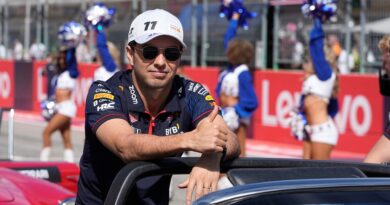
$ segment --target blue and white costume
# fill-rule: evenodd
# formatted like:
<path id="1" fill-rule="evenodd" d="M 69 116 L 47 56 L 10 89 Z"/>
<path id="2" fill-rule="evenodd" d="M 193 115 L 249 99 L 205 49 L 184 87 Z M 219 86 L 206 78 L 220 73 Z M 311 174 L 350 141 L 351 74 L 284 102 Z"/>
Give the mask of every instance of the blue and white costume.
<path id="1" fill-rule="evenodd" d="M 255 91 L 253 87 L 253 81 L 247 65 L 244 64 L 240 65 L 229 65 L 227 69 L 220 73 L 216 90 L 217 96 L 221 96 L 222 94 L 233 97 L 238 98 L 238 103 L 231 107 L 227 107 L 223 108 L 223 117 L 226 123 L 231 130 L 235 130 L 239 127 L 240 123 L 244 124 L 248 126 L 250 122 L 250 118 L 252 114 L 256 110 L 258 103 Z M 234 19 L 231 19 L 224 38 L 224 46 L 227 50 L 228 42 L 236 36 L 236 32 L 238 25 L 238 20 Z"/>
<path id="2" fill-rule="evenodd" d="M 75 49 L 73 48 L 74 49 L 69 49 L 66 53 L 67 70 L 66 70 L 58 75 L 56 86 L 55 88 L 58 89 L 67 89 L 72 91 L 75 89 L 76 85 L 76 80 L 79 75 L 79 72 L 77 66 L 77 61 L 75 55 Z M 73 99 L 70 99 L 65 101 L 59 102 L 56 105 L 56 109 L 58 113 L 66 116 L 71 118 L 76 116 L 77 107 Z"/>
<path id="3" fill-rule="evenodd" d="M 118 70 L 117 66 L 112 57 L 109 51 L 107 44 L 107 40 L 105 35 L 103 31 L 101 30 L 97 30 L 97 48 L 101 58 L 102 64 L 103 65 L 98 68 L 97 68 L 94 74 L 94 80 L 100 80 L 105 81 L 109 79 L 114 73 L 118 71 Z"/>
<path id="4" fill-rule="evenodd" d="M 222 94 L 238 98 L 238 103 L 232 107 L 225 108 L 224 111 L 225 111 L 223 115 L 226 122 L 230 128 L 237 129 L 240 122 L 244 124 L 249 125 L 251 115 L 254 112 L 258 105 L 257 98 L 253 86 L 252 78 L 247 65 L 243 64 L 236 67 L 230 67 L 222 72 L 219 77 L 216 92 L 219 97 Z"/>
<path id="5" fill-rule="evenodd" d="M 324 47 L 324 34 L 321 21 L 317 18 L 314 18 L 314 26 L 310 34 L 310 52 L 315 73 L 305 79 L 302 88 L 302 94 L 300 104 L 300 113 L 297 115 L 304 115 L 301 117 L 305 120 L 305 114 L 303 109 L 304 105 L 304 100 L 307 95 L 314 95 L 318 96 L 328 104 L 328 114 L 329 116 L 327 121 L 323 123 L 315 125 L 305 125 L 304 128 L 310 141 L 323 143 L 327 144 L 336 145 L 338 140 L 338 132 L 332 118 L 338 113 L 338 104 L 337 99 L 332 97 L 332 93 L 336 82 L 336 75 L 325 58 Z M 302 140 L 306 136 L 298 136 L 294 133 L 298 139 Z"/>

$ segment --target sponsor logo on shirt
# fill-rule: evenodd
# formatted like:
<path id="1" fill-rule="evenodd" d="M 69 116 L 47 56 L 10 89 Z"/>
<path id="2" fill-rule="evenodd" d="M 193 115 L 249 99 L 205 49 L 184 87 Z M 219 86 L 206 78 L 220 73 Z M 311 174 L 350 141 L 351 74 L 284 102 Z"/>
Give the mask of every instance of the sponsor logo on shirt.
<path id="1" fill-rule="evenodd" d="M 188 90 L 198 94 L 201 95 L 206 96 L 204 95 L 208 94 L 208 90 L 202 86 L 202 85 L 198 83 L 194 84 L 195 83 L 190 83 L 189 88 L 188 86 Z"/>
<path id="2" fill-rule="evenodd" d="M 205 98 L 206 101 L 215 101 L 211 95 L 207 95 Z"/>
<path id="3" fill-rule="evenodd" d="M 94 100 L 104 98 L 112 100 L 114 99 L 114 95 L 107 93 L 96 93 L 93 98 Z"/>
<path id="4" fill-rule="evenodd" d="M 136 128 L 133 126 L 131 127 L 134 129 L 134 133 L 137 134 L 142 134 L 142 130 L 138 128 Z"/>
<path id="5" fill-rule="evenodd" d="M 97 107 L 97 111 L 102 111 L 114 109 L 115 102 L 109 102 L 111 103 L 106 103 L 102 104 Z"/>
<path id="6" fill-rule="evenodd" d="M 180 126 L 178 122 L 175 126 L 165 129 L 166 135 L 166 136 L 169 135 L 177 134 L 179 132 L 180 128 Z"/>
<path id="7" fill-rule="evenodd" d="M 111 91 L 103 88 L 97 88 L 96 90 L 95 88 L 95 93 L 100 93 L 104 92 L 107 93 L 111 93 Z"/>
<path id="8" fill-rule="evenodd" d="M 132 86 L 129 86 L 130 93 L 133 104 L 138 104 L 138 100 L 136 94 L 135 95 L 135 90 L 134 85 L 130 85 Z"/>

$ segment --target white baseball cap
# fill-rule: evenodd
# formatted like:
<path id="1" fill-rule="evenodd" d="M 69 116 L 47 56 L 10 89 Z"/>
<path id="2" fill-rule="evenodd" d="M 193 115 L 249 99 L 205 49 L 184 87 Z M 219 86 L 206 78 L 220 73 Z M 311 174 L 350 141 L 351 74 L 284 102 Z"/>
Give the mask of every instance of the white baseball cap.
<path id="1" fill-rule="evenodd" d="M 143 44 L 159 36 L 165 35 L 170 36 L 178 40 L 182 45 L 185 49 L 186 46 L 183 40 L 183 28 L 181 23 L 177 17 L 166 11 L 161 9 L 155 9 L 153 10 L 149 10 L 142 13 L 135 18 L 131 24 L 128 35 L 128 43 L 134 41 L 138 44 Z"/>

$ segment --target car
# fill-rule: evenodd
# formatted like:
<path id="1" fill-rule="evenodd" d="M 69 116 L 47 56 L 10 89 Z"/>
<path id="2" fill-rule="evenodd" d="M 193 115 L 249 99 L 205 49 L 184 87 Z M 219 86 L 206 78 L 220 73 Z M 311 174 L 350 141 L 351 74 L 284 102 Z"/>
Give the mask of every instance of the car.
<path id="1" fill-rule="evenodd" d="M 17 205 L 21 204 L 30 205 L 45 205 L 50 204 L 67 205 L 71 205 L 75 204 L 75 193 L 62 187 L 58 185 L 45 180 L 33 178 L 20 173 L 14 170 L 2 167 L 0 167 L 0 204 L 5 205 Z"/>
<path id="2" fill-rule="evenodd" d="M 3 112 L 8 111 L 8 126 L 9 130 L 8 131 L 8 158 L 0 160 L 0 204 L 19 204 L 42 205 L 50 204 L 69 205 L 75 204 L 77 189 L 77 184 L 80 172 L 79 168 L 75 163 L 61 162 L 21 161 L 13 161 L 13 109 L 4 109 L 0 109 L 0 125 L 2 120 Z"/>
<path id="3" fill-rule="evenodd" d="M 316 160 L 273 158 L 245 157 L 222 163 L 221 172 L 226 174 L 233 187 L 216 191 L 208 194 L 193 202 L 197 205 L 214 204 L 233 204 L 242 205 L 252 204 L 277 205 L 291 204 L 295 205 L 334 204 L 345 204 L 354 205 L 373 204 L 377 205 L 390 204 L 390 166 L 378 164 L 370 164 L 350 161 Z M 152 161 L 135 161 L 124 166 L 117 175 L 111 186 L 104 204 L 113 204 L 117 205 L 126 204 L 127 198 L 137 180 L 141 178 L 155 175 L 176 174 L 188 174 L 197 161 L 198 157 L 191 157 L 177 158 L 173 157 Z"/>
<path id="4" fill-rule="evenodd" d="M 5 168 L 11 169 L 17 172 L 31 177 L 48 181 L 56 184 L 74 193 L 77 193 L 77 184 L 79 176 L 80 171 L 78 166 L 74 163 L 62 162 L 61 161 L 55 162 L 26 161 L 2 160 L 0 163 L 0 167 Z"/>

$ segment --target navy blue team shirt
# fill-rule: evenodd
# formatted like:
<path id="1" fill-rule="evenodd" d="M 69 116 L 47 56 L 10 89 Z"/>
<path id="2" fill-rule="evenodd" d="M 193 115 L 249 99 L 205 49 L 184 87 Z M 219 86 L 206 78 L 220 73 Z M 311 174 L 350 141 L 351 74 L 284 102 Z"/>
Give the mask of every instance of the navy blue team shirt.
<path id="1" fill-rule="evenodd" d="M 131 75 L 131 70 L 118 72 L 106 82 L 98 81 L 94 82 L 90 88 L 87 98 L 86 105 L 85 142 L 82 156 L 80 160 L 80 176 L 78 186 L 77 200 L 76 204 L 103 204 L 108 192 L 110 186 L 114 178 L 121 168 L 125 165 L 123 161 L 102 145 L 96 136 L 96 130 L 105 122 L 111 119 L 120 118 L 128 121 L 133 128 L 135 133 L 151 134 L 163 137 L 169 135 L 173 135 L 193 130 L 202 119 L 206 117 L 212 110 L 215 103 L 214 99 L 204 87 L 200 84 L 175 75 L 172 88 L 163 110 L 161 110 L 157 116 L 151 116 L 146 110 L 138 92 L 135 88 Z M 168 204 L 169 200 L 169 185 L 171 176 L 159 176 L 155 177 L 150 177 L 140 180 L 136 184 L 136 191 L 132 191 L 131 200 L 131 204 Z M 183 153 L 177 153 L 177 157 Z"/>

